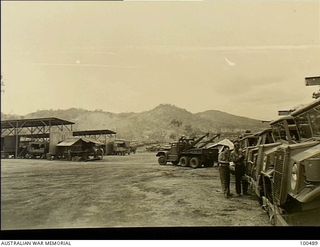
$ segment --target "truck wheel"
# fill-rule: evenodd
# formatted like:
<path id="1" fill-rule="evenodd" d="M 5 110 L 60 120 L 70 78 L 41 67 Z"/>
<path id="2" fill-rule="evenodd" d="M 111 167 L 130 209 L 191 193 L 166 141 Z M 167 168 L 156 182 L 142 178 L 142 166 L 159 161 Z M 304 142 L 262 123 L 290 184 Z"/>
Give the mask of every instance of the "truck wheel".
<path id="1" fill-rule="evenodd" d="M 177 165 L 179 164 L 179 161 L 172 161 L 172 164 L 176 166 Z"/>
<path id="2" fill-rule="evenodd" d="M 194 168 L 194 169 L 199 167 L 200 166 L 200 162 L 198 158 L 196 157 L 192 157 L 190 161 L 190 167 Z"/>
<path id="3" fill-rule="evenodd" d="M 161 155 L 158 159 L 159 166 L 160 165 L 166 165 L 167 161 L 166 157 L 163 155 Z"/>
<path id="4" fill-rule="evenodd" d="M 188 162 L 189 164 L 188 160 L 189 161 L 187 157 L 186 156 L 182 156 L 179 161 L 180 166 L 185 167 L 189 165 Z"/>

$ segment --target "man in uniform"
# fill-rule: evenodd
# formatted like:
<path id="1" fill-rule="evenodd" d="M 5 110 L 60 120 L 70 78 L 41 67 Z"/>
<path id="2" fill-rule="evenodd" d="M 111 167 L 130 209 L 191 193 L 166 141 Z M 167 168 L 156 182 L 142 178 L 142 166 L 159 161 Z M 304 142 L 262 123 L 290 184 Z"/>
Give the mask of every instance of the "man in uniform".
<path id="1" fill-rule="evenodd" d="M 243 177 L 245 175 L 245 171 L 244 156 L 242 152 L 239 148 L 239 144 L 240 143 L 236 142 L 234 144 L 234 150 L 231 152 L 230 159 L 235 165 L 235 180 L 236 192 L 238 196 L 241 196 L 241 190 L 243 194 L 247 194 L 248 183 L 247 182 Z"/>
<path id="2" fill-rule="evenodd" d="M 230 189 L 230 170 L 229 166 L 230 158 L 230 151 L 228 146 L 224 146 L 220 153 L 218 157 L 219 169 L 221 184 L 223 193 L 224 193 L 225 198 L 227 198 L 231 196 Z"/>

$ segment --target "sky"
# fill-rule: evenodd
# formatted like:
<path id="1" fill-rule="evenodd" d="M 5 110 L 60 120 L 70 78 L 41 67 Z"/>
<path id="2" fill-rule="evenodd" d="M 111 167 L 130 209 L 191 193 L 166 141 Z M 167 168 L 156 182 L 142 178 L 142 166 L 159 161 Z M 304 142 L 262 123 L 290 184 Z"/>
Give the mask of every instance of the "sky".
<path id="1" fill-rule="evenodd" d="M 173 104 L 194 113 L 209 110 L 219 110 L 237 115 L 260 119 L 269 120 L 277 118 L 277 111 L 289 109 L 312 101 L 312 94 L 318 87 L 305 87 L 304 77 L 320 75 L 320 0 L 228 0 L 150 1 L 127 0 L 122 2 L 99 1 L 91 2 L 63 1 L 1 2 L 1 72 L 4 84 L 1 95 L 1 111 L 8 114 L 26 114 L 37 110 L 79 108 L 91 110 L 100 109 L 111 112 L 138 112 L 150 110 L 160 104 Z"/>

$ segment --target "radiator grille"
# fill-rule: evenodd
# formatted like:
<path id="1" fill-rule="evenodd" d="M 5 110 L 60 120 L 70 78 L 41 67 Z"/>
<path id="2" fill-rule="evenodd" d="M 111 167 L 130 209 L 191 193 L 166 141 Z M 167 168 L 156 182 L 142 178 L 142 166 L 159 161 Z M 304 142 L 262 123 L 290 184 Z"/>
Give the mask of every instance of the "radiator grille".
<path id="1" fill-rule="evenodd" d="M 274 169 L 275 169 L 274 176 L 274 181 L 273 185 L 274 197 L 275 203 L 280 205 L 282 200 L 280 199 L 282 198 L 283 184 L 285 165 L 285 156 L 283 151 L 282 150 L 276 152 L 275 166 Z"/>

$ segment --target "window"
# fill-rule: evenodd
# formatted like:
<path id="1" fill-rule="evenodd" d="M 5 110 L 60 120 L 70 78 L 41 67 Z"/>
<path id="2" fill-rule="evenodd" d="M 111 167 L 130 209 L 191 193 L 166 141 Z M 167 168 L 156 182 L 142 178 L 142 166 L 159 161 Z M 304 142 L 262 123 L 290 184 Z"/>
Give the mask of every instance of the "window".
<path id="1" fill-rule="evenodd" d="M 312 130 L 314 136 L 320 136 L 320 106 L 316 107 L 318 108 L 315 108 L 308 112 L 309 117 Z"/>
<path id="2" fill-rule="evenodd" d="M 280 134 L 280 138 L 283 140 L 287 140 L 286 129 L 285 131 L 284 123 L 279 123 L 278 125 Z"/>
<path id="3" fill-rule="evenodd" d="M 39 144 L 31 144 L 31 147 L 34 149 L 39 149 L 40 148 Z"/>
<path id="4" fill-rule="evenodd" d="M 284 123 L 277 123 L 272 126 L 272 132 L 274 137 L 276 141 L 283 140 L 287 140 L 286 129 L 285 131 Z"/>
<path id="5" fill-rule="evenodd" d="M 277 141 L 281 139 L 280 136 L 279 130 L 278 129 L 276 125 L 272 126 L 272 131 L 275 141 Z"/>
<path id="6" fill-rule="evenodd" d="M 266 144 L 273 143 L 274 143 L 274 141 L 273 137 L 271 133 L 268 133 L 266 137 Z"/>
<path id="7" fill-rule="evenodd" d="M 312 134 L 308 119 L 307 114 L 308 113 L 304 113 L 296 118 L 296 121 L 301 138 L 311 138 L 312 136 Z"/>
<path id="8" fill-rule="evenodd" d="M 257 139 L 255 138 L 249 138 L 248 140 L 249 146 L 255 146 L 257 143 Z"/>

